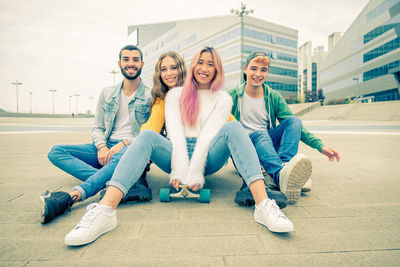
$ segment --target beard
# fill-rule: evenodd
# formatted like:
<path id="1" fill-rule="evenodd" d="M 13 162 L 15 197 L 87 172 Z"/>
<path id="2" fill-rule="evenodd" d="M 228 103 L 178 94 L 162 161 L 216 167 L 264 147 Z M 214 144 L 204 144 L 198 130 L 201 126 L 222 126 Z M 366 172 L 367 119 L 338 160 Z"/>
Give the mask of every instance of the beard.
<path id="1" fill-rule="evenodd" d="M 129 80 L 134 80 L 140 76 L 141 75 L 142 67 L 138 69 L 136 67 L 132 67 L 136 70 L 136 74 L 133 76 L 129 76 L 131 75 L 127 74 L 123 68 L 121 68 L 121 72 L 124 77 Z"/>

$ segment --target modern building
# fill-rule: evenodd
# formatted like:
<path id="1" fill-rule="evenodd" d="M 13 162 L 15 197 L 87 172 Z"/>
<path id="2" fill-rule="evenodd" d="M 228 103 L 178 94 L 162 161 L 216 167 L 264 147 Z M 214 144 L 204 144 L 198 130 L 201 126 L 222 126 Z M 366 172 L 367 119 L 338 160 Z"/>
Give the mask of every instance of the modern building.
<path id="1" fill-rule="evenodd" d="M 400 99 L 399 95 L 400 67 L 400 0 L 370 0 L 368 3 L 349 28 L 337 42 L 336 46 L 331 50 L 321 66 L 320 83 L 327 100 L 350 98 L 355 99 L 378 101 L 396 100 Z"/>
<path id="2" fill-rule="evenodd" d="M 320 88 L 320 71 L 321 65 L 323 61 L 326 57 L 328 52 L 324 51 L 324 46 L 318 46 L 312 49 L 312 43 L 313 42 L 309 41 L 299 47 L 298 75 L 298 98 L 305 98 L 307 91 L 309 95 L 315 96 L 315 101 L 318 94 L 318 90 L 322 88 Z"/>
<path id="3" fill-rule="evenodd" d="M 229 89 L 241 83 L 241 68 L 248 54 L 254 51 L 264 52 L 271 57 L 271 68 L 267 81 L 268 85 L 277 90 L 286 98 L 295 98 L 297 91 L 297 55 L 298 31 L 287 27 L 248 16 L 243 16 L 243 25 L 240 17 L 233 15 L 220 16 L 152 24 L 128 26 L 128 39 L 130 43 L 139 45 L 144 54 L 144 67 L 142 73 L 142 78 L 146 84 L 151 85 L 154 72 L 154 65 L 162 53 L 173 50 L 179 53 L 184 59 L 188 68 L 192 56 L 200 47 L 211 46 L 216 48 L 222 58 L 226 80 L 224 88 Z M 243 46 L 243 55 L 240 54 Z M 241 34 L 243 28 L 243 39 Z"/>

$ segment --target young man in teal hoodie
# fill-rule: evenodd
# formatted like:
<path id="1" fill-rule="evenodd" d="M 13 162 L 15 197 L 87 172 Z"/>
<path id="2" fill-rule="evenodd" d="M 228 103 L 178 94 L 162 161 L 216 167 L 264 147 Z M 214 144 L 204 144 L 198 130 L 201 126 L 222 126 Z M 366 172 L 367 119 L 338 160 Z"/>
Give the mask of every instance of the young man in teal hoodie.
<path id="1" fill-rule="evenodd" d="M 283 97 L 264 83 L 269 72 L 270 60 L 266 54 L 259 52 L 253 52 L 248 56 L 244 68 L 244 77 L 245 83 L 228 91 L 233 100 L 232 113 L 248 132 L 257 152 L 261 165 L 267 173 L 266 178 L 267 187 L 271 190 L 279 190 L 285 194 L 289 203 L 296 203 L 300 197 L 302 191 L 311 191 L 311 179 L 312 165 L 308 157 L 301 153 L 297 153 L 300 140 L 328 157 L 330 161 L 341 160 L 338 152 L 324 145 L 321 140 L 317 138 L 303 127 L 301 120 L 294 116 Z M 247 206 L 254 205 L 254 201 L 250 192 L 245 183 L 237 193 L 235 199 L 238 204 Z M 280 125 L 276 125 L 277 119 Z"/>

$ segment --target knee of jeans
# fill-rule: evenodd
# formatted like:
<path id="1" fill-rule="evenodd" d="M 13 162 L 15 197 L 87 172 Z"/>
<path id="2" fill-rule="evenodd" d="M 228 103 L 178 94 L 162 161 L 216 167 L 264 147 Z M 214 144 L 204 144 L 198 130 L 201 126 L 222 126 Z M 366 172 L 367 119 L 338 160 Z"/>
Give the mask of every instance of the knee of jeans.
<path id="1" fill-rule="evenodd" d="M 47 155 L 49 160 L 52 162 L 52 160 L 56 158 L 57 156 L 61 151 L 62 150 L 61 145 L 53 145 L 50 149 Z"/>
<path id="2" fill-rule="evenodd" d="M 135 138 L 145 139 L 150 138 L 153 136 L 159 134 L 157 133 L 152 130 L 144 129 L 146 130 L 141 131 L 139 135 Z"/>
<path id="3" fill-rule="evenodd" d="M 227 128 L 229 130 L 233 130 L 244 129 L 241 123 L 237 121 L 230 121 L 224 124 L 223 128 Z"/>
<path id="4" fill-rule="evenodd" d="M 290 117 L 285 120 L 288 120 L 288 124 L 289 122 L 293 127 L 300 128 L 301 130 L 302 126 L 302 121 L 298 118 L 294 116 L 292 117 Z"/>

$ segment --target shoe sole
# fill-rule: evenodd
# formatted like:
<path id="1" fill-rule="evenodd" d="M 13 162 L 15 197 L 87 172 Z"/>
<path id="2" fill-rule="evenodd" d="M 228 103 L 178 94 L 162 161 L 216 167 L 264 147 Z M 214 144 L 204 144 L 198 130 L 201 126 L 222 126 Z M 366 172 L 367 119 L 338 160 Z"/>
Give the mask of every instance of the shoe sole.
<path id="1" fill-rule="evenodd" d="M 41 218 L 40 220 L 42 224 L 46 223 L 45 220 L 45 214 L 47 214 L 47 209 L 45 199 L 46 201 L 46 198 L 50 197 L 51 193 L 50 192 L 46 190 L 39 196 L 39 200 L 41 205 Z"/>
<path id="2" fill-rule="evenodd" d="M 117 226 L 117 222 L 112 222 L 114 223 L 109 224 L 99 231 L 93 234 L 89 237 L 84 239 L 79 239 L 67 240 L 67 238 L 65 238 L 65 244 L 69 246 L 80 246 L 88 244 L 94 241 L 102 235 L 116 228 Z"/>
<path id="3" fill-rule="evenodd" d="M 145 202 L 149 201 L 153 199 L 151 189 L 145 190 L 145 193 L 143 193 L 144 190 L 143 189 L 139 191 L 141 191 L 142 192 L 137 195 L 131 196 L 127 195 L 126 199 L 125 196 L 121 201 L 121 203 L 134 202 L 132 201 L 141 202 Z"/>
<path id="4" fill-rule="evenodd" d="M 299 199 L 301 194 L 302 188 L 305 184 L 311 175 L 312 171 L 312 164 L 310 159 L 306 157 L 302 158 L 294 165 L 288 178 L 288 182 L 287 187 L 285 194 L 287 198 L 288 204 L 292 204 L 296 203 Z"/>
<path id="5" fill-rule="evenodd" d="M 311 190 L 311 188 L 303 188 L 302 187 L 301 192 L 310 192 Z"/>
<path id="6" fill-rule="evenodd" d="M 281 233 L 285 233 L 294 231 L 294 229 L 293 227 L 283 228 L 277 228 L 269 226 L 268 226 L 262 222 L 263 221 L 256 216 L 254 216 L 255 221 L 265 227 L 272 232 Z"/>

